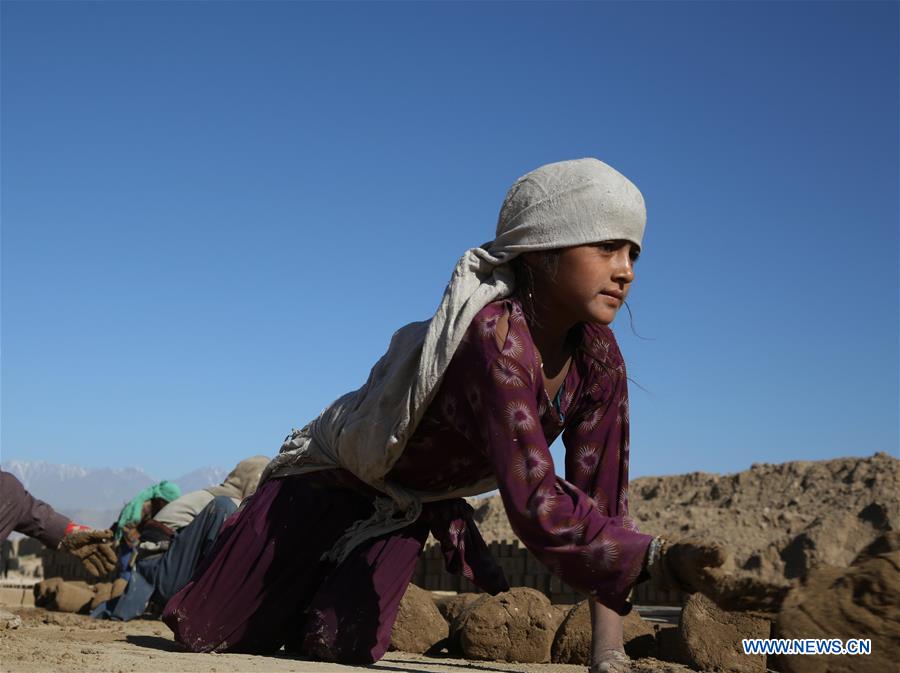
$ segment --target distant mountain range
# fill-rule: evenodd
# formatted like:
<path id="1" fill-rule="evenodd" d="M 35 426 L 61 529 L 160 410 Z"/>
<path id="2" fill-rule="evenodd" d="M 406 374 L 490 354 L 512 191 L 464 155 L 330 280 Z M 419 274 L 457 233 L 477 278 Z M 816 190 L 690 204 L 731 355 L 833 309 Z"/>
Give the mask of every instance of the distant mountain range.
<path id="1" fill-rule="evenodd" d="M 123 505 L 141 490 L 161 481 L 136 468 L 113 468 L 89 469 L 74 465 L 55 464 L 43 461 L 29 461 L 11 460 L 0 463 L 0 469 L 16 476 L 34 496 L 47 502 L 60 512 L 80 523 L 100 527 L 107 527 L 116 519 Z M 229 471 L 218 467 L 203 467 L 172 480 L 185 493 L 221 483 Z"/>

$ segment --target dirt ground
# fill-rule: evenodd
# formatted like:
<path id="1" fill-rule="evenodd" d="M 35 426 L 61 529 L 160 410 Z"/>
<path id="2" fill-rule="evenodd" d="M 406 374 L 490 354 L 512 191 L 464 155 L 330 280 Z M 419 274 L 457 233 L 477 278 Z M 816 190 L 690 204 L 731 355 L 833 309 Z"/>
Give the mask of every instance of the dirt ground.
<path id="1" fill-rule="evenodd" d="M 23 624 L 17 628 L 0 631 L 0 671 L 11 673 L 118 673 L 135 672 L 144 673 L 169 672 L 214 673 L 251 672 L 256 673 L 290 671 L 302 673 L 357 671 L 361 668 L 301 660 L 290 657 L 268 657 L 233 654 L 198 654 L 186 652 L 174 641 L 168 628 L 160 621 L 138 620 L 126 623 L 93 620 L 86 616 L 45 611 L 41 608 L 5 607 L 3 608 L 20 616 Z M 390 652 L 378 663 L 368 668 L 374 671 L 436 673 L 460 673 L 464 671 L 550 673 L 585 673 L 586 667 L 555 664 L 543 665 L 472 661 Z M 687 667 L 643 658 L 633 668 L 633 673 L 691 673 Z"/>
<path id="2" fill-rule="evenodd" d="M 870 457 L 755 465 L 749 470 L 728 476 L 703 473 L 636 479 L 631 484 L 632 514 L 644 532 L 700 535 L 721 539 L 734 551 L 739 566 L 764 578 L 794 580 L 821 564 L 844 567 L 877 536 L 900 527 L 900 460 L 881 452 Z M 0 590 L 2 607 L 22 617 L 19 628 L 0 630 L 0 671 L 8 673 L 59 672 L 70 673 L 178 672 L 351 671 L 358 668 L 283 657 L 187 653 L 174 641 L 168 628 L 159 621 L 139 620 L 127 623 L 92 621 L 89 617 L 21 606 L 20 589 Z M 554 664 L 539 665 L 473 661 L 392 652 L 370 669 L 396 672 L 459 673 L 463 671 L 551 673 L 586 673 L 586 667 Z M 498 496 L 473 502 L 481 531 L 488 540 L 509 540 L 513 536 Z M 683 665 L 642 658 L 632 663 L 632 673 L 693 673 Z"/>

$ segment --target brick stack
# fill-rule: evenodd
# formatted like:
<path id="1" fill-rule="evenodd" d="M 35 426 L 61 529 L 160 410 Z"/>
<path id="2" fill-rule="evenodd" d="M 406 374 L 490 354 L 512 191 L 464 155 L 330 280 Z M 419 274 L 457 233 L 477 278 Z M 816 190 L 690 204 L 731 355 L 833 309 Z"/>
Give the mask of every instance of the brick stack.
<path id="1" fill-rule="evenodd" d="M 574 604 L 584 599 L 584 595 L 571 588 L 550 572 L 539 560 L 517 541 L 494 542 L 489 543 L 490 552 L 503 570 L 511 587 L 530 587 L 542 592 L 555 604 Z M 444 560 L 438 545 L 429 545 L 424 550 L 414 574 L 412 582 L 420 587 L 431 591 L 478 592 L 477 588 L 466 578 L 448 574 L 444 568 Z M 683 597 L 676 592 L 661 591 L 645 582 L 637 586 L 631 598 L 635 603 L 645 605 L 666 605 L 681 606 Z"/>

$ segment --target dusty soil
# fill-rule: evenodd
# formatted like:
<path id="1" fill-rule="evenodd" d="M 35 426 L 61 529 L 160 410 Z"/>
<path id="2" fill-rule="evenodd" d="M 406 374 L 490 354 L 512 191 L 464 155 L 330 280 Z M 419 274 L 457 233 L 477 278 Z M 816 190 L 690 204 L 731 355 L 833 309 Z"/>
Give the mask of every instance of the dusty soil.
<path id="1" fill-rule="evenodd" d="M 872 640 L 872 655 L 864 657 L 826 657 L 822 656 L 780 657 L 781 670 L 787 673 L 815 673 L 827 667 L 829 673 L 877 673 L 898 668 L 897 663 L 900 658 L 900 532 L 894 531 L 878 540 L 860 555 L 849 568 L 818 567 L 792 589 L 778 616 L 774 631 L 776 637 L 794 638 L 805 637 L 839 637 L 845 639 L 863 634 Z"/>
<path id="2" fill-rule="evenodd" d="M 194 673 L 268 672 L 291 671 L 302 673 L 348 672 L 362 670 L 355 667 L 307 661 L 288 657 L 268 657 L 232 654 L 197 654 L 185 652 L 173 640 L 167 627 L 159 621 L 140 620 L 124 623 L 91 620 L 88 616 L 51 612 L 38 608 L 6 608 L 22 617 L 22 627 L 0 631 L 0 671 L 12 673 L 107 673 L 132 672 L 147 673 L 183 671 Z M 585 667 L 557 664 L 515 664 L 503 662 L 473 661 L 390 652 L 370 669 L 390 672 L 459 673 L 463 670 L 516 673 L 585 673 Z M 692 673 L 687 667 L 644 658 L 634 664 L 633 673 Z"/>
<path id="3" fill-rule="evenodd" d="M 767 581 L 799 578 L 812 568 L 823 564 L 847 567 L 859 552 L 885 531 L 900 529 L 900 461 L 884 452 L 865 458 L 846 458 L 823 461 L 797 461 L 778 464 L 754 464 L 749 470 L 727 475 L 699 472 L 673 476 L 632 479 L 629 491 L 630 512 L 642 532 L 670 537 L 697 535 L 722 541 L 733 552 L 738 566 Z M 514 539 L 499 496 L 471 501 L 480 531 L 488 542 Z"/>
<path id="4" fill-rule="evenodd" d="M 738 566 L 765 580 L 794 580 L 808 576 L 810 569 L 831 566 L 847 569 L 855 557 L 885 531 L 900 529 L 900 460 L 880 452 L 872 457 L 753 465 L 748 471 L 727 475 L 703 473 L 635 479 L 631 484 L 631 512 L 642 531 L 674 537 L 691 534 L 720 540 L 734 552 Z M 161 622 L 138 620 L 129 623 L 99 622 L 84 616 L 27 608 L 6 606 L 22 618 L 19 627 L 0 631 L 0 672 L 59 672 L 71 673 L 189 671 L 193 673 L 247 671 L 351 671 L 357 668 L 282 657 L 196 654 L 186 652 L 172 640 L 170 631 Z M 392 652 L 372 668 L 388 671 L 458 672 L 462 670 L 549 673 L 586 673 L 583 666 L 559 664 L 520 664 L 466 660 Z M 488 541 L 514 539 L 499 497 L 473 501 L 480 530 Z M 633 661 L 631 673 L 691 673 L 688 667 L 647 658 Z M 882 593 L 870 592 L 866 596 L 877 598 Z M 806 583 L 812 588 L 816 574 Z M 821 600 L 823 610 L 831 605 Z M 17 590 L 7 592 L 18 597 Z"/>

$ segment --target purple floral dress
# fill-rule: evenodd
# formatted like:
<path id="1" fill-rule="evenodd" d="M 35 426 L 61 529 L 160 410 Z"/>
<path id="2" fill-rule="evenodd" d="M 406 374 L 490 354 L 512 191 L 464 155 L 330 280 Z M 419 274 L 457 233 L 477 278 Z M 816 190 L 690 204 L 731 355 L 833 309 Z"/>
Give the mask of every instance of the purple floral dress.
<path id="1" fill-rule="evenodd" d="M 437 394 L 388 478 L 410 488 L 424 491 L 463 486 L 493 475 L 515 535 L 564 582 L 622 614 L 628 610 L 626 597 L 641 573 L 651 536 L 640 534 L 628 514 L 628 403 L 625 364 L 609 327 L 584 323 L 577 328 L 575 354 L 558 396 L 551 401 L 544 386 L 536 351 L 518 300 L 512 298 L 488 304 L 474 319 L 449 366 Z M 196 651 L 274 652 L 282 646 L 308 657 L 351 663 L 375 662 L 386 651 L 398 606 L 429 532 L 441 542 L 448 570 L 463 574 L 492 594 L 508 587 L 472 520 L 470 508 L 458 499 L 427 504 L 419 521 L 402 530 L 362 544 L 338 567 L 319 560 L 346 528 L 371 513 L 374 491 L 344 470 L 331 470 L 266 482 L 243 510 L 227 521 L 216 544 L 189 584 L 167 604 L 163 617 L 183 644 Z M 565 478 L 557 477 L 549 446 L 561 432 L 566 449 Z M 497 343 L 501 321 L 509 325 L 503 344 Z"/>
<path id="2" fill-rule="evenodd" d="M 639 533 L 628 512 L 629 422 L 627 384 L 624 362 L 611 330 L 605 326 L 582 323 L 580 339 L 556 404 L 549 399 L 541 377 L 538 357 L 519 303 L 513 299 L 488 304 L 476 317 L 450 365 L 436 397 L 388 478 L 417 489 L 460 486 L 474 479 L 494 475 L 513 529 L 522 542 L 556 574 L 572 587 L 593 594 L 612 609 L 621 610 L 630 589 L 640 573 L 651 537 Z M 566 449 L 565 478 L 557 477 L 549 447 L 562 431 Z M 498 344 L 497 327 L 505 313 L 509 329 L 502 347 Z"/>

